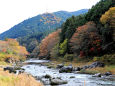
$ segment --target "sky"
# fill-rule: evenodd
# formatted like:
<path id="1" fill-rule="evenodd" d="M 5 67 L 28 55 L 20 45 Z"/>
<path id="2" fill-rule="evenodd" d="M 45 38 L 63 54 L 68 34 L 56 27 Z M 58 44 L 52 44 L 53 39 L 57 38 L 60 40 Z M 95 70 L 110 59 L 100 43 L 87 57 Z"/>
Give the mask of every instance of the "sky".
<path id="1" fill-rule="evenodd" d="M 76 11 L 82 9 L 89 9 L 99 1 L 101 0 L 0 0 L 0 33 L 1 33 L 9 29 L 15 25 L 21 22 L 26 19 L 30 18 L 39 14 L 41 14 L 47 12 L 54 12 L 62 10 L 72 12 L 72 11 Z"/>

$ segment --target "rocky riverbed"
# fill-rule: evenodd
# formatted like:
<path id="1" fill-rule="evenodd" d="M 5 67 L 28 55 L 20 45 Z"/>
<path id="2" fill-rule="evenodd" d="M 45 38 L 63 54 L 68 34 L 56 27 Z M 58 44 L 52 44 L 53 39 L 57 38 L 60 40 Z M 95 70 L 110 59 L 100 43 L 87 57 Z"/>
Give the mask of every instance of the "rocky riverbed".
<path id="1" fill-rule="evenodd" d="M 52 68 L 48 67 L 43 64 L 44 63 L 50 62 L 51 61 L 43 60 L 28 60 L 24 63 L 28 63 L 21 68 L 23 68 L 26 70 L 24 71 L 32 75 L 38 80 L 44 83 L 45 86 L 50 86 L 54 85 L 63 86 L 115 86 L 115 76 L 110 74 L 109 76 L 103 75 L 101 75 L 101 78 L 99 74 L 95 75 L 85 74 L 78 74 L 77 71 L 71 71 L 72 67 L 72 65 L 62 67 L 61 66 L 63 65 L 59 65 L 57 66 L 58 68 Z M 64 72 L 65 70 L 64 67 L 69 69 L 70 72 L 66 72 L 61 73 L 60 70 L 62 68 L 64 69 Z M 101 64 L 102 66 L 104 65 L 102 64 Z M 58 67 L 61 67 L 61 68 L 60 68 Z"/>

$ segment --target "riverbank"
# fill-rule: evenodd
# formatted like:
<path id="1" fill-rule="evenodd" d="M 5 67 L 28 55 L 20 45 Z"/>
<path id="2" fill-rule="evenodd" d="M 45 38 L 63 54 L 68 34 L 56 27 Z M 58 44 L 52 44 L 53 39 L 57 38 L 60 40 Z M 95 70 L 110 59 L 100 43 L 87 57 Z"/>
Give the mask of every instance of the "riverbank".
<path id="1" fill-rule="evenodd" d="M 53 59 L 50 63 L 46 63 L 44 64 L 50 68 L 51 67 L 52 68 L 56 68 L 57 65 L 60 64 L 64 63 L 65 66 L 67 66 L 71 64 L 73 67 L 81 67 L 92 64 L 93 62 L 92 61 L 86 62 L 88 61 L 84 61 L 80 62 L 82 61 L 78 62 L 72 61 L 73 62 L 68 61 L 54 60 Z M 94 74 L 99 73 L 103 74 L 107 72 L 111 72 L 111 74 L 115 75 L 115 65 L 106 65 L 103 67 L 98 67 L 84 70 L 79 71 L 79 73 L 88 74 Z"/>
<path id="2" fill-rule="evenodd" d="M 17 75 L 12 73 L 7 72 L 9 71 L 4 71 L 2 67 L 3 67 L 11 65 L 4 62 L 0 62 L 0 68 L 1 66 L 0 71 L 0 86 L 43 86 L 43 85 L 32 77 L 32 76 L 25 73 L 22 73 Z"/>

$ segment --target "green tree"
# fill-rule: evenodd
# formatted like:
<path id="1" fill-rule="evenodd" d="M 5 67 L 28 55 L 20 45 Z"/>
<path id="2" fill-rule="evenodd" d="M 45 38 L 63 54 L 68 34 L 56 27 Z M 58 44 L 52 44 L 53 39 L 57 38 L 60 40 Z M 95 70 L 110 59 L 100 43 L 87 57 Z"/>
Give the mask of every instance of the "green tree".
<path id="1" fill-rule="evenodd" d="M 67 38 L 69 40 L 71 38 L 75 31 L 77 27 L 78 27 L 85 24 L 86 23 L 85 16 L 86 15 L 80 15 L 78 16 L 74 17 L 76 16 L 72 16 L 72 17 L 67 19 L 65 23 L 63 23 L 61 29 L 62 27 L 62 32 L 60 34 L 60 43 L 61 43 Z"/>
<path id="2" fill-rule="evenodd" d="M 90 9 L 86 15 L 87 22 L 88 21 L 95 21 L 95 23 L 98 23 L 101 16 L 101 15 L 105 13 L 105 11 L 106 11 L 111 7 L 115 5 L 115 1 L 113 0 L 102 0 L 99 2 L 94 6 Z"/>
<path id="3" fill-rule="evenodd" d="M 67 49 L 67 47 L 68 39 L 65 39 L 63 43 L 60 44 L 59 48 L 60 48 L 59 52 L 62 56 L 63 55 L 66 53 Z"/>

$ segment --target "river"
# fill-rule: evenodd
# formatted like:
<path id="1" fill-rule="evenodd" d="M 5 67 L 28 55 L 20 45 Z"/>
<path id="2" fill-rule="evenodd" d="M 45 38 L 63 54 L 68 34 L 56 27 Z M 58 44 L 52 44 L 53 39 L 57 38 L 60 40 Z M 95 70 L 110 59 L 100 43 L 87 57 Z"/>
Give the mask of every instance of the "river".
<path id="1" fill-rule="evenodd" d="M 66 80 L 68 82 L 67 84 L 59 85 L 57 86 L 115 86 L 115 77 L 111 79 L 108 75 L 108 77 L 92 77 L 92 75 L 87 74 L 83 74 L 67 73 L 59 73 L 59 70 L 57 69 L 51 68 L 47 68 L 47 66 L 39 65 L 41 64 L 36 64 L 37 63 L 50 62 L 46 60 L 34 60 L 30 59 L 32 60 L 28 60 L 25 62 L 30 62 L 35 63 L 35 64 L 31 64 L 25 65 L 21 68 L 24 68 L 25 70 L 25 72 L 31 74 L 32 76 L 36 76 L 41 77 L 46 75 L 47 74 L 51 76 L 52 77 L 61 77 L 62 80 Z M 49 85 L 44 85 L 47 86 L 51 86 Z M 46 81 L 47 83 L 47 80 Z"/>

